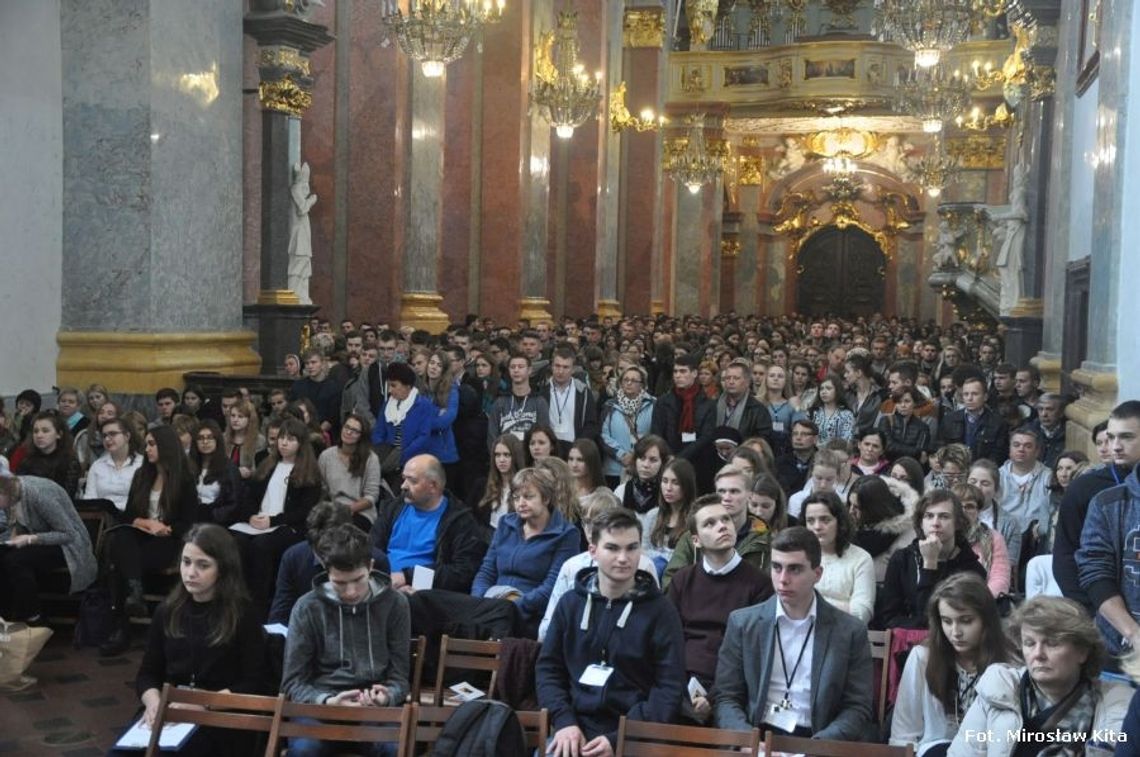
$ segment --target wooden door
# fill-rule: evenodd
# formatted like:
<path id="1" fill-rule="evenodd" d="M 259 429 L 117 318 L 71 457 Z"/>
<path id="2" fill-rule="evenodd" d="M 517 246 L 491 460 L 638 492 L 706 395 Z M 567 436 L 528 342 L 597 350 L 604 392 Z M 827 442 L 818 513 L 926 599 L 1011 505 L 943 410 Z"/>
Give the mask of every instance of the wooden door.
<path id="1" fill-rule="evenodd" d="M 810 316 L 836 315 L 845 317 L 864 316 L 883 312 L 884 300 L 885 255 L 873 237 L 859 228 L 851 227 L 844 229 L 828 227 L 815 234 L 805 243 L 798 256 L 797 311 Z"/>

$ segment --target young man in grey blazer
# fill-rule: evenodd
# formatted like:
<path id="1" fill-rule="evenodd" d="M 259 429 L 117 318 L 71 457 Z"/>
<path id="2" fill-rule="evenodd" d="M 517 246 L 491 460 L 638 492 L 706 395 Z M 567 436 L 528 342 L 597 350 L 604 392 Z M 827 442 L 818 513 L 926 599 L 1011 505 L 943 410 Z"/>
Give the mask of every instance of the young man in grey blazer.
<path id="1" fill-rule="evenodd" d="M 816 536 L 802 526 L 781 530 L 771 545 L 771 576 L 776 594 L 763 603 L 731 612 L 718 658 L 715 694 L 715 720 L 719 728 L 745 730 L 755 726 L 780 733 L 834 740 L 861 741 L 869 734 L 872 715 L 872 660 L 865 624 L 830 605 L 814 589 L 822 574 L 820 545 Z"/>

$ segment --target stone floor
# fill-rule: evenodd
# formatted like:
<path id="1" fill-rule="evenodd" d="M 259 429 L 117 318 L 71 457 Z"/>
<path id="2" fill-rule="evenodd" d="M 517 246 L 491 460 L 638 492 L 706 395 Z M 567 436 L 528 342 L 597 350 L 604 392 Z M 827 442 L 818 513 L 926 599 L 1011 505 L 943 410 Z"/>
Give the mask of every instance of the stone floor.
<path id="1" fill-rule="evenodd" d="M 28 671 L 39 682 L 29 689 L 16 693 L 0 692 L 0 755 L 18 755 L 22 757 L 103 755 L 129 724 L 139 705 L 133 686 L 145 638 L 145 629 L 136 628 L 131 649 L 120 657 L 101 658 L 95 648 L 76 650 L 72 644 L 72 627 L 60 627 Z"/>

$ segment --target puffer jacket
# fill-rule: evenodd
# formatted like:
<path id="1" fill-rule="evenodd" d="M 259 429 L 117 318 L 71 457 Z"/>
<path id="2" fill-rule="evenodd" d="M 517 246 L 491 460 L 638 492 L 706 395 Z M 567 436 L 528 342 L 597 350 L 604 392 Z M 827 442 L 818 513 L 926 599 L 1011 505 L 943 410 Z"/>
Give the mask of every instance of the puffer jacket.
<path id="1" fill-rule="evenodd" d="M 1020 701 L 1020 687 L 1025 668 L 997 662 L 988 667 L 976 684 L 976 698 L 966 714 L 948 752 L 949 757 L 965 757 L 983 755 L 987 757 L 1007 757 L 1013 754 L 1018 744 L 1015 739 L 1008 738 L 1008 734 L 1017 734 L 1023 726 Z M 1113 749 L 1113 742 L 1104 737 L 1120 731 L 1132 694 L 1130 687 L 1119 684 L 1099 681 L 1093 683 L 1098 698 L 1088 743 Z"/>
<path id="2" fill-rule="evenodd" d="M 931 435 L 929 424 L 914 415 L 904 418 L 894 413 L 881 416 L 878 427 L 886 439 L 885 456 L 891 460 L 906 456 L 920 460 L 922 453 L 930 451 L 931 443 Z"/>

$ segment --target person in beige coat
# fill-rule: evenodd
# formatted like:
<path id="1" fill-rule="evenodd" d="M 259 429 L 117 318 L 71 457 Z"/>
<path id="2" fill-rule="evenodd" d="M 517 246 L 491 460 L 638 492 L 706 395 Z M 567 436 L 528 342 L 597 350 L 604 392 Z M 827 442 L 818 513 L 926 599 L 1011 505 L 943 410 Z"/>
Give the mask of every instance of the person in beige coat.
<path id="1" fill-rule="evenodd" d="M 1014 615 L 1008 632 L 1024 659 L 1025 665 L 992 664 L 976 682 L 976 698 L 963 719 L 948 753 L 951 757 L 970 755 L 1002 757 L 1016 753 L 1019 746 L 1029 743 L 1036 748 L 1031 754 L 1083 754 L 1094 745 L 1110 752 L 1119 738 L 1132 693 L 1127 686 L 1102 681 L 1098 678 L 1105 656 L 1104 646 L 1092 621 L 1078 603 L 1064 598 L 1038 596 L 1026 602 Z"/>

